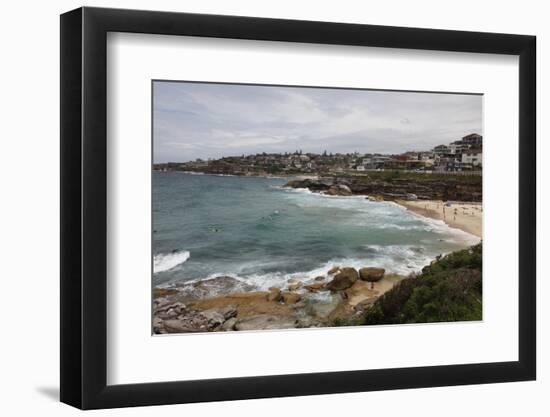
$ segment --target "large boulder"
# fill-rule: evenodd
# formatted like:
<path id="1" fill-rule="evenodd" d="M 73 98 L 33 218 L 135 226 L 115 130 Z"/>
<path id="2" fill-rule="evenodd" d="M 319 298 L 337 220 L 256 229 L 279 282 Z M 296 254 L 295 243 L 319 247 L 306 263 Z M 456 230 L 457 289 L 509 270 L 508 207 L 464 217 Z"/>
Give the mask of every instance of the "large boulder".
<path id="1" fill-rule="evenodd" d="M 268 315 L 258 315 L 255 316 L 244 318 L 237 321 L 234 326 L 234 329 L 239 331 L 262 330 L 284 329 L 295 328 L 297 324 L 296 318 L 291 317 Z"/>
<path id="2" fill-rule="evenodd" d="M 359 276 L 357 271 L 355 268 L 347 267 L 346 268 L 342 268 L 326 286 L 326 288 L 332 291 L 341 291 L 351 287 L 358 279 Z"/>
<path id="3" fill-rule="evenodd" d="M 369 282 L 375 282 L 379 281 L 383 278 L 385 273 L 385 269 L 381 268 L 367 267 L 359 269 L 359 275 L 361 280 Z"/>

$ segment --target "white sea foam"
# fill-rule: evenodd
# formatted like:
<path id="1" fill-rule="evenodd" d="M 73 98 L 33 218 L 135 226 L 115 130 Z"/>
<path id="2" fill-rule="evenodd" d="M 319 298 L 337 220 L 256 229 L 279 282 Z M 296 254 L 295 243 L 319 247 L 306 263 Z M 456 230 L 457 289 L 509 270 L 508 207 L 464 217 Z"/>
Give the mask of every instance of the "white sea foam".
<path id="1" fill-rule="evenodd" d="M 164 272 L 172 269 L 188 260 L 190 256 L 190 251 L 178 251 L 173 253 L 163 254 L 158 254 L 154 256 L 154 273 Z"/>
<path id="2" fill-rule="evenodd" d="M 328 271 L 334 267 L 352 267 L 358 269 L 368 266 L 385 268 L 387 273 L 394 273 L 405 275 L 419 271 L 433 260 L 437 254 L 426 253 L 422 247 L 407 245 L 366 245 L 364 258 L 335 258 L 321 264 L 317 267 L 308 271 L 302 271 L 290 273 L 279 272 L 252 274 L 240 274 L 221 272 L 213 273 L 204 278 L 185 281 L 188 283 L 215 278 L 221 276 L 229 276 L 241 282 L 251 285 L 257 290 L 267 291 L 271 286 L 283 289 L 288 288 L 288 280 L 295 280 L 306 284 L 313 283 L 316 277 L 322 276 L 329 281 Z M 255 265 L 248 265 L 248 269 L 254 269 Z"/>
<path id="3" fill-rule="evenodd" d="M 188 175 L 207 175 L 203 172 L 189 171 L 181 171 L 181 173 Z M 179 172 L 178 170 L 177 172 Z"/>
<path id="4" fill-rule="evenodd" d="M 294 188 L 282 186 L 271 186 L 274 188 L 278 189 L 291 193 L 299 193 L 311 195 L 315 195 L 317 194 L 313 192 L 307 188 Z"/>

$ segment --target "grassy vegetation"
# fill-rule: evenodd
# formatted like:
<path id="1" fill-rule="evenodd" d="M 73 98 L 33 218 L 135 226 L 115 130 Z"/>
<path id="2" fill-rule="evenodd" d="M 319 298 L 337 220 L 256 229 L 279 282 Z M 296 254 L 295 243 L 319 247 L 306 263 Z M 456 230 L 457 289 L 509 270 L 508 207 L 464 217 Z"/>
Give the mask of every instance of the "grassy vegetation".
<path id="1" fill-rule="evenodd" d="M 371 325 L 378 324 L 393 324 L 482 320 L 482 247 L 481 243 L 468 249 L 451 253 L 434 261 L 431 265 L 424 268 L 421 274 L 403 280 L 377 300 L 375 304 L 367 311 L 361 320 L 361 324 Z"/>
<path id="2" fill-rule="evenodd" d="M 398 182 L 415 182 L 420 184 L 434 182 L 455 182 L 460 184 L 477 185 L 482 185 L 482 175 L 473 175 L 445 174 L 418 172 L 412 172 L 396 170 L 386 170 L 384 171 L 372 171 L 361 173 L 359 172 L 347 173 L 355 179 L 361 179 L 362 176 L 365 179 L 384 181 L 389 183 Z"/>

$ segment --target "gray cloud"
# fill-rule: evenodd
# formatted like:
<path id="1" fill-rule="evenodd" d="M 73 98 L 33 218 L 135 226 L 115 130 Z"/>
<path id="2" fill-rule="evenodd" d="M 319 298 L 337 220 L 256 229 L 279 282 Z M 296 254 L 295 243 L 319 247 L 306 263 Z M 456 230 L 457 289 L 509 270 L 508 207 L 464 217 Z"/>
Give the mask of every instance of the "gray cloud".
<path id="1" fill-rule="evenodd" d="M 154 119 L 154 162 L 184 161 L 263 152 L 291 152 L 300 148 L 305 152 L 366 152 L 396 153 L 411 150 L 427 150 L 438 144 L 454 141 L 469 133 L 482 131 L 482 97 L 478 95 L 425 93 L 361 90 L 307 88 L 156 81 L 154 85 L 153 115 Z"/>

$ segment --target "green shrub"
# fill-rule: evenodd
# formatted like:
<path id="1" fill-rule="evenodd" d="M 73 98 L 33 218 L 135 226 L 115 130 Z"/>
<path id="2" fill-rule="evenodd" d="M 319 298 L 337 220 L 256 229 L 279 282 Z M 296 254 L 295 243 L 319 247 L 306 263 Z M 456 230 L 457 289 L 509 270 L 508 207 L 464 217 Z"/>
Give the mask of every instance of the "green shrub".
<path id="1" fill-rule="evenodd" d="M 438 259 L 423 269 L 421 274 L 404 279 L 383 295 L 376 302 L 365 314 L 362 321 L 367 325 L 384 324 L 417 323 L 451 321 L 469 321 L 482 319 L 482 247 L 481 243 L 468 249 L 451 253 Z"/>

